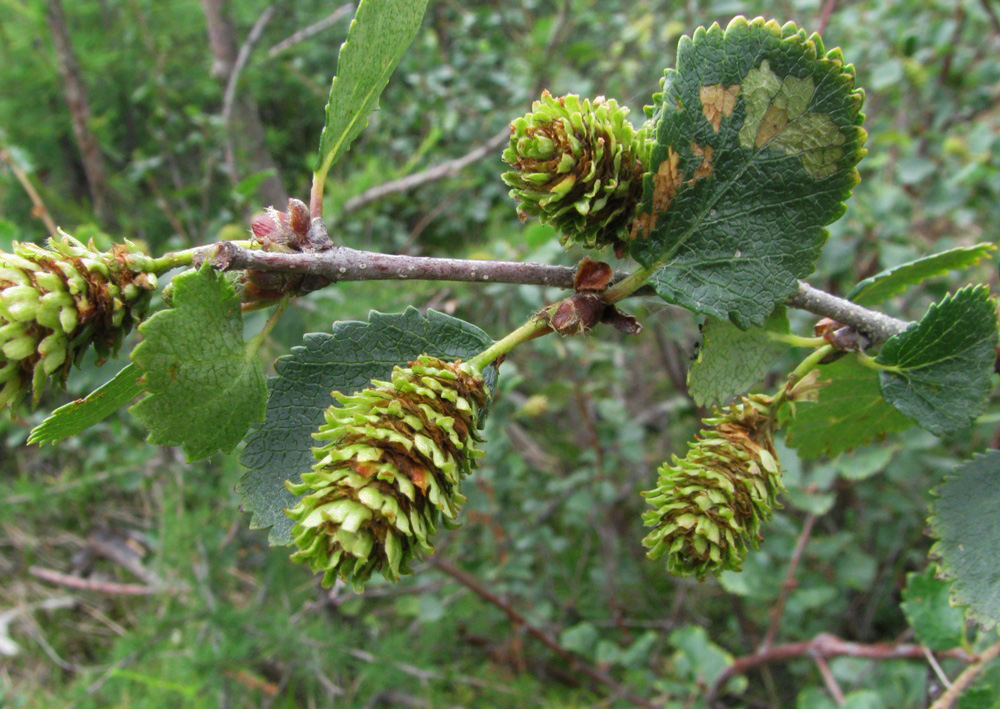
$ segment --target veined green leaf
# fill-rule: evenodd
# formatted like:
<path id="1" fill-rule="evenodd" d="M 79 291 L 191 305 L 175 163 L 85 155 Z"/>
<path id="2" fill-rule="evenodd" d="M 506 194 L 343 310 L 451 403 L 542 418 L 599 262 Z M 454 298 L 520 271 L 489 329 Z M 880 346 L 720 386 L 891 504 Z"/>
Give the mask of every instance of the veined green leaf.
<path id="1" fill-rule="evenodd" d="M 975 264 L 997 249 L 994 244 L 987 242 L 971 246 L 954 248 L 900 265 L 883 271 L 860 282 L 853 289 L 847 298 L 860 305 L 869 306 L 876 305 L 901 292 L 928 279 L 944 275 L 951 271 L 967 269 Z"/>
<path id="2" fill-rule="evenodd" d="M 644 181 L 644 192 L 631 235 L 630 254 L 646 267 L 660 267 L 649 281 L 663 299 L 720 319 L 728 318 L 741 328 L 761 324 L 774 307 L 796 291 L 796 280 L 810 273 L 827 235 L 824 227 L 845 213 L 844 202 L 860 179 L 855 166 L 865 153 L 862 106 L 864 93 L 855 87 L 854 71 L 837 49 L 827 52 L 818 34 L 810 36 L 793 25 L 737 17 L 724 31 L 716 24 L 679 41 L 676 69 L 666 71 L 662 94 L 654 95 L 655 145 Z"/>
<path id="3" fill-rule="evenodd" d="M 144 388 L 150 394 L 129 410 L 151 431 L 147 441 L 159 445 L 182 445 L 189 461 L 199 460 L 219 451 L 229 453 L 241 441 L 252 423 L 262 420 L 266 401 L 266 386 L 257 350 L 243 341 L 243 323 L 239 299 L 227 281 L 206 263 L 199 271 L 182 274 L 174 279 L 173 307 L 157 313 L 138 328 L 145 339 L 132 352 L 131 360 L 142 371 Z"/>
<path id="4" fill-rule="evenodd" d="M 786 333 L 790 330 L 785 307 L 779 306 L 766 321 L 764 328 L 752 327 L 742 331 L 728 321 L 709 317 L 702 328 L 703 340 L 696 359 L 689 370 L 687 381 L 690 395 L 698 405 L 723 404 L 733 395 L 744 393 L 763 378 L 777 359 L 789 349 L 789 345 L 772 340 L 768 335 L 768 331 Z"/>
<path id="5" fill-rule="evenodd" d="M 351 143 L 367 125 L 369 114 L 378 107 L 378 101 L 398 63 L 419 29 L 426 8 L 427 0 L 361 0 L 348 32 L 348 37 L 341 47 L 335 76 L 325 110 L 326 120 L 321 136 L 315 171 L 320 179 L 325 179 L 328 170 L 349 148 Z"/>
<path id="6" fill-rule="evenodd" d="M 251 528 L 270 528 L 269 541 L 274 545 L 290 545 L 292 522 L 283 512 L 297 500 L 284 486 L 285 480 L 300 481 L 300 474 L 312 469 L 314 441 L 312 435 L 323 420 L 323 412 L 334 403 L 330 393 L 335 390 L 348 395 L 367 387 L 372 379 L 388 379 L 394 366 L 408 364 L 422 354 L 448 359 L 467 359 L 485 349 L 492 341 L 482 330 L 466 322 L 432 311 L 425 318 L 413 307 L 400 314 L 371 313 L 368 322 L 347 321 L 335 323 L 331 333 L 305 334 L 302 346 L 293 348 L 291 354 L 279 358 L 275 365 L 277 376 L 270 379 L 266 418 L 263 424 L 248 436 L 240 462 L 250 469 L 236 485 L 244 510 L 252 512 Z M 483 372 L 488 386 L 494 381 L 495 369 Z"/>
<path id="7" fill-rule="evenodd" d="M 33 429 L 28 438 L 28 443 L 41 445 L 57 442 L 78 434 L 103 420 L 129 401 L 145 391 L 139 380 L 142 372 L 133 364 L 128 364 L 109 381 L 84 398 L 78 399 L 55 410 L 40 424 Z"/>
<path id="8" fill-rule="evenodd" d="M 933 536 L 938 539 L 930 553 L 939 560 L 942 575 L 952 582 L 951 597 L 956 604 L 967 607 L 973 619 L 988 628 L 1000 623 L 1000 567 L 997 563 L 997 551 L 1000 545 L 1000 450 L 990 450 L 964 463 L 946 477 L 942 485 L 936 489 L 929 520 Z"/>
<path id="9" fill-rule="evenodd" d="M 996 358 L 997 330 L 996 304 L 985 285 L 974 285 L 965 288 L 932 305 L 919 322 L 887 341 L 876 358 L 876 363 L 891 368 L 879 374 L 882 395 L 888 403 L 935 435 L 942 435 L 966 428 L 985 408 L 991 388 L 990 379 Z"/>
<path id="10" fill-rule="evenodd" d="M 922 572 L 912 572 L 907 575 L 906 586 L 902 593 L 903 598 L 902 609 L 921 644 L 934 651 L 945 651 L 957 646 L 962 642 L 965 626 L 965 613 L 949 604 L 949 584 L 935 577 L 936 564 L 931 564 Z"/>
<path id="11" fill-rule="evenodd" d="M 853 356 L 846 356 L 838 361 L 820 368 L 821 378 L 830 381 L 829 385 L 820 390 L 818 402 L 801 402 L 795 404 L 795 416 L 787 423 L 787 442 L 803 459 L 814 458 L 823 455 L 830 457 L 911 426 L 911 422 L 884 401 L 879 391 L 877 372 L 863 366 Z"/>

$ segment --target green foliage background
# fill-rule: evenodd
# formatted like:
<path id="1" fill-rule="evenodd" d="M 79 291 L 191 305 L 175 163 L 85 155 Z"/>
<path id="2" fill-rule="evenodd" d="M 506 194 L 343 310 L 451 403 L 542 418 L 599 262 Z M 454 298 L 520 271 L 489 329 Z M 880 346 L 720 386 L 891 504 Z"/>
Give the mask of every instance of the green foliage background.
<path id="1" fill-rule="evenodd" d="M 923 535 L 930 490 L 960 458 L 998 444 L 998 396 L 976 426 L 939 440 L 915 427 L 853 455 L 803 462 L 782 448 L 789 495 L 743 572 L 704 582 L 672 579 L 642 552 L 641 496 L 663 458 L 683 450 L 701 415 L 683 383 L 698 337 L 696 321 L 682 310 L 634 300 L 627 303 L 647 327 L 636 341 L 606 331 L 588 339 L 541 339 L 506 362 L 486 430 L 488 457 L 468 488 L 464 526 L 440 536 L 438 555 L 472 573 L 531 621 L 638 693 L 687 706 L 733 657 L 754 651 L 767 629 L 795 543 L 811 514 L 816 522 L 782 615 L 778 642 L 805 640 L 824 632 L 860 642 L 895 641 L 908 631 L 899 603 L 908 572 L 923 572 L 931 540 Z M 496 608 L 430 566 L 395 586 L 373 584 L 363 597 L 339 588 L 328 594 L 238 510 L 233 488 L 243 471 L 234 454 L 187 465 L 178 450 L 148 446 L 137 424 L 122 414 L 54 449 L 25 446 L 27 433 L 47 411 L 93 390 L 118 370 L 112 363 L 76 372 L 67 391 L 21 421 L 0 424 L 0 612 L 64 593 L 29 574 L 33 565 L 134 584 L 124 569 L 86 551 L 96 533 L 127 541 L 172 591 L 140 598 L 79 592 L 73 609 L 29 612 L 9 628 L 22 651 L 0 662 L 0 706 L 204 706 L 397 705 L 405 697 L 430 706 L 591 705 L 606 691 L 582 682 Z M 563 254 L 549 228 L 519 224 L 501 181 L 499 152 L 453 177 L 345 214 L 346 202 L 366 189 L 468 152 L 524 112 L 541 89 L 614 97 L 632 108 L 636 124 L 683 32 L 740 14 L 762 14 L 816 29 L 821 2 L 636 2 L 566 0 L 562 2 L 434 2 L 368 126 L 331 174 L 326 212 L 341 244 L 387 252 L 575 263 L 583 252 Z M 91 212 L 45 20 L 39 3 L 0 2 L 0 123 L 5 144 L 30 174 L 57 222 L 80 237 L 143 239 L 155 254 L 245 233 L 257 182 L 252 174 L 233 186 L 225 173 L 221 89 L 213 77 L 199 2 L 122 1 L 65 5 L 116 199 L 119 225 L 97 225 Z M 1000 27 L 979 2 L 863 1 L 833 4 L 824 43 L 842 47 L 867 92 L 868 154 L 846 216 L 833 225 L 813 284 L 844 294 L 861 278 L 936 250 L 996 239 L 1000 213 Z M 350 17 L 271 59 L 266 48 L 335 10 L 334 3 L 289 2 L 268 27 L 239 84 L 260 106 L 270 148 L 290 193 L 305 197 L 329 83 Z M 531 287 L 378 282 L 338 285 L 313 294 L 291 308 L 261 352 L 265 365 L 336 320 L 367 320 L 368 311 L 434 307 L 501 336 L 559 293 Z M 841 657 L 828 664 L 853 701 L 898 707 L 920 706 L 937 683 L 921 661 L 873 662 Z M 730 685 L 732 705 L 832 707 L 816 665 L 801 659 L 770 666 Z M 23 191 L 6 168 L 0 170 L 0 246 L 45 236 Z M 956 283 L 937 279 L 885 308 L 913 320 Z M 268 3 L 255 0 L 230 7 L 241 38 Z M 995 255 L 973 274 L 997 290 Z M 247 337 L 261 328 L 264 315 L 248 317 Z M 791 312 L 793 328 L 808 328 L 809 318 Z"/>

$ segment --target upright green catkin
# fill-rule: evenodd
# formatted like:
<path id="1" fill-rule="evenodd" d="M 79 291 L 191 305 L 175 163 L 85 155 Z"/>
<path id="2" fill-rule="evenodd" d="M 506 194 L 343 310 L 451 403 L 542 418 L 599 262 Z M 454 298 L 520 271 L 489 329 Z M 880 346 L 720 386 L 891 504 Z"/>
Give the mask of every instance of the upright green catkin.
<path id="1" fill-rule="evenodd" d="M 315 573 L 323 573 L 323 586 L 330 586 L 339 577 L 361 590 L 376 570 L 392 582 L 410 571 L 408 563 L 434 551 L 429 541 L 439 523 L 453 524 L 465 499 L 459 491 L 460 481 L 473 470 L 482 453 L 473 446 L 480 440 L 476 432 L 477 413 L 487 402 L 482 376 L 467 365 L 423 355 L 406 367 L 395 367 L 389 382 L 372 381 L 373 386 L 349 396 L 333 393 L 340 406 L 331 406 L 314 437 L 324 444 L 314 449 L 316 463 L 299 484 L 285 483 L 289 490 L 303 498 L 286 512 L 295 523 L 291 532 L 297 549 L 291 559 L 308 564 Z"/>
<path id="2" fill-rule="evenodd" d="M 546 90 L 527 115 L 512 121 L 510 143 L 501 158 L 515 169 L 502 175 L 503 181 L 511 188 L 510 195 L 518 201 L 517 212 L 522 221 L 533 215 L 559 230 L 563 245 L 579 244 L 598 249 L 610 245 L 618 250 L 623 247 L 622 235 L 633 217 L 642 192 L 642 178 L 652 144 L 645 128 L 637 132 L 627 119 L 628 109 L 603 97 L 582 100 L 574 94 L 554 99 Z"/>
<path id="3" fill-rule="evenodd" d="M 0 406 L 16 407 L 30 391 L 34 402 L 38 401 L 47 383 L 64 384 L 70 367 L 93 344 L 101 359 L 116 351 L 125 335 L 144 316 L 157 281 L 154 273 L 148 271 L 149 260 L 132 242 L 116 245 L 108 252 L 101 252 L 60 231 L 58 236 L 50 239 L 48 248 L 29 243 L 13 243 L 13 253 L 0 253 Z"/>
<path id="4" fill-rule="evenodd" d="M 643 515 L 644 524 L 654 528 L 643 541 L 650 558 L 657 559 L 665 556 L 669 573 L 680 576 L 695 575 L 700 581 L 708 574 L 717 574 L 725 570 L 739 570 L 749 548 L 757 548 L 761 539 L 759 532 L 762 523 L 771 518 L 778 494 L 784 491 L 779 463 L 773 444 L 774 421 L 770 414 L 771 397 L 753 395 L 733 403 L 727 410 L 702 421 L 706 427 L 689 446 L 687 456 L 664 464 L 659 468 L 657 487 L 643 494 L 653 509 Z"/>

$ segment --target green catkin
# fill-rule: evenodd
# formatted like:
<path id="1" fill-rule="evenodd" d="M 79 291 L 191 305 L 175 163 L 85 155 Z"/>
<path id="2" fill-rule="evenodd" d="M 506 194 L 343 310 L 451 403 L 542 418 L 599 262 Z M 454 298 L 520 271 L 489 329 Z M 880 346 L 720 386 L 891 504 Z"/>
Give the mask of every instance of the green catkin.
<path id="1" fill-rule="evenodd" d="M 395 367 L 389 382 L 372 381 L 372 387 L 348 396 L 333 393 L 339 405 L 331 406 L 314 438 L 322 444 L 314 450 L 316 462 L 299 484 L 287 482 L 287 488 L 302 499 L 285 513 L 295 522 L 291 533 L 297 548 L 291 559 L 307 564 L 316 573 L 323 573 L 323 586 L 330 586 L 339 578 L 361 590 L 376 570 L 391 582 L 410 572 L 409 563 L 433 552 L 430 539 L 440 524 L 453 525 L 465 500 L 459 490 L 460 481 L 472 471 L 482 453 L 477 450 L 476 416 L 487 400 L 480 374 L 461 362 L 450 363 L 423 355 L 406 367 Z"/>
<path id="2" fill-rule="evenodd" d="M 125 335 L 145 315 L 152 292 L 156 287 L 156 275 L 149 271 L 149 261 L 132 242 L 116 245 L 108 252 L 100 252 L 61 231 L 49 240 L 47 248 L 31 243 L 13 243 L 13 253 L 0 253 L 0 406 L 16 407 L 30 392 L 36 404 L 48 383 L 64 385 L 70 367 L 93 344 L 102 359 L 117 351 Z"/>
<path id="3" fill-rule="evenodd" d="M 774 399 L 762 396 L 750 396 L 733 403 L 727 410 L 702 421 L 706 427 L 691 444 L 685 459 L 675 457 L 659 468 L 657 487 L 643 494 L 652 508 L 643 515 L 644 524 L 654 528 L 643 541 L 653 559 L 665 557 L 669 573 L 680 576 L 695 576 L 700 580 L 709 574 L 716 575 L 725 570 L 739 571 L 748 550 L 759 546 L 761 525 L 770 519 L 777 504 L 777 495 L 784 491 L 780 467 L 773 443 L 773 421 L 768 410 Z"/>
<path id="4" fill-rule="evenodd" d="M 628 109 L 602 97 L 582 100 L 576 95 L 554 98 L 546 91 L 533 105 L 530 113 L 512 122 L 510 143 L 501 158 L 515 169 L 501 175 L 504 182 L 511 187 L 510 195 L 518 201 L 517 212 L 522 221 L 533 215 L 560 231 L 563 245 L 580 244 L 588 248 L 621 247 L 623 233 L 633 217 L 642 192 L 642 177 L 652 144 L 645 128 L 637 132 L 627 119 Z"/>

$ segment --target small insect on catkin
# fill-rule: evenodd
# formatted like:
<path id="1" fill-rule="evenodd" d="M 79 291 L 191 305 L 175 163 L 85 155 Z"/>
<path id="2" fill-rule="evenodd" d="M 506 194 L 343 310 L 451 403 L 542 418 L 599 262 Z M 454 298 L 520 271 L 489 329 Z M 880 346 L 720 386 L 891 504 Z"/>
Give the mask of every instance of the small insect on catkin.
<path id="1" fill-rule="evenodd" d="M 389 382 L 373 381 L 371 387 L 351 395 L 333 394 L 339 405 L 330 406 L 319 430 L 313 436 L 323 444 L 314 450 L 316 461 L 311 472 L 302 475 L 302 483 L 285 483 L 301 500 L 286 512 L 295 523 L 291 532 L 297 549 L 291 559 L 308 564 L 315 573 L 323 573 L 323 586 L 331 586 L 338 577 L 361 590 L 376 570 L 392 582 L 410 571 L 408 563 L 434 551 L 429 541 L 439 523 L 454 524 L 464 499 L 459 490 L 460 481 L 472 471 L 482 453 L 473 446 L 481 440 L 476 433 L 477 416 L 487 399 L 481 374 L 468 366 L 423 355 L 406 367 L 395 367 Z"/>
<path id="2" fill-rule="evenodd" d="M 643 541 L 651 559 L 666 557 L 668 572 L 680 576 L 696 576 L 700 581 L 708 574 L 717 574 L 725 570 L 739 570 L 749 548 L 757 548 L 761 539 L 759 531 L 762 523 L 771 518 L 778 494 L 784 491 L 779 463 L 773 444 L 774 421 L 769 414 L 770 396 L 749 396 L 735 402 L 725 411 L 703 421 L 706 427 L 689 446 L 687 456 L 664 464 L 659 468 L 657 487 L 643 494 L 653 509 L 643 515 L 644 524 L 654 528 Z"/>

